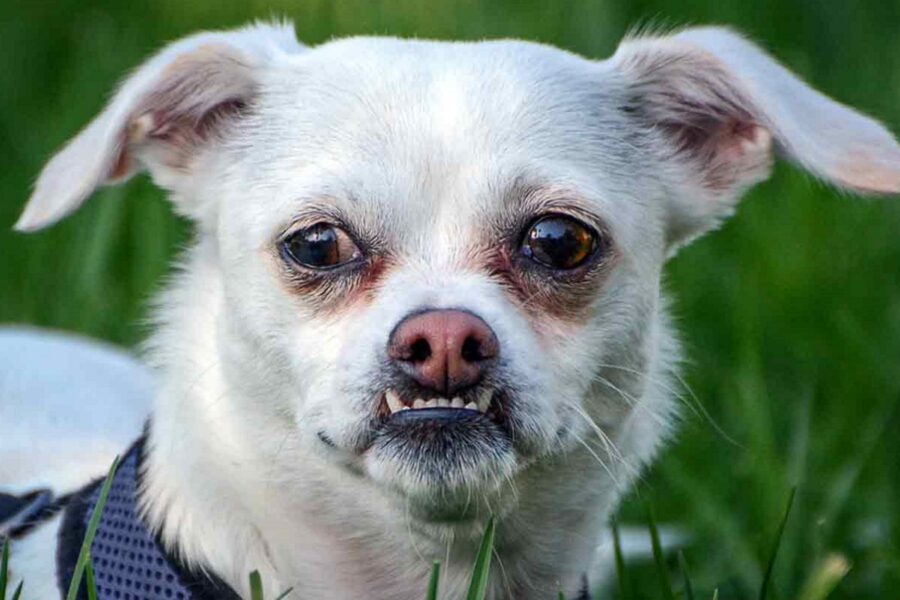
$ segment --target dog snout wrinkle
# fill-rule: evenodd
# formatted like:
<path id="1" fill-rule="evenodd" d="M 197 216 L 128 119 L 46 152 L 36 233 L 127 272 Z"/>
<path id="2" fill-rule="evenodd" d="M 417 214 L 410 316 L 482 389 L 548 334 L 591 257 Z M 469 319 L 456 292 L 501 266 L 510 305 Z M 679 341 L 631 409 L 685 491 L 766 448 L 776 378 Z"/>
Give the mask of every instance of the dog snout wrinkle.
<path id="1" fill-rule="evenodd" d="M 460 310 L 442 309 L 427 311 L 408 316 L 400 322 L 391 335 L 388 345 L 388 355 L 405 373 L 420 385 L 448 397 L 463 389 L 470 387 L 478 383 L 499 353 L 499 344 L 493 330 L 479 316 Z"/>

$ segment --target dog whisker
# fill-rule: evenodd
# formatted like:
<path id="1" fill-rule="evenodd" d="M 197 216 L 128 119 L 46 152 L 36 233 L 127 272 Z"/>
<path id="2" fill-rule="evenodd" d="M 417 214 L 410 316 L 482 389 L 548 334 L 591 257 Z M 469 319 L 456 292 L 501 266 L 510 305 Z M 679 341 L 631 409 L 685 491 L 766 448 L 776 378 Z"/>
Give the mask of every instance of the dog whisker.
<path id="1" fill-rule="evenodd" d="M 598 374 L 591 379 L 594 381 L 603 384 L 617 393 L 624 399 L 629 406 L 635 406 L 639 401 L 632 395 L 626 392 L 611 382 L 606 378 Z"/>
<path id="2" fill-rule="evenodd" d="M 604 470 L 610 478 L 618 487 L 619 481 L 618 477 L 612 469 L 595 451 L 586 441 L 577 434 L 573 432 L 572 434 L 578 443 L 582 445 Z"/>
<path id="3" fill-rule="evenodd" d="M 588 423 L 591 428 L 598 437 L 605 450 L 613 459 L 619 461 L 625 468 L 630 467 L 619 449 L 614 442 L 608 435 L 582 408 L 572 403 L 569 406 Z"/>
<path id="4" fill-rule="evenodd" d="M 404 517 L 406 528 L 407 538 L 411 548 L 422 564 L 430 566 L 432 562 L 419 550 L 412 528 L 412 520 L 410 504 L 411 500 L 407 498 L 405 504 Z"/>
<path id="5" fill-rule="evenodd" d="M 693 401 L 692 402 L 681 393 L 670 385 L 662 377 L 655 377 L 649 374 L 632 368 L 600 362 L 597 367 L 619 370 L 644 378 L 647 382 L 662 388 L 672 396 L 685 404 L 697 418 L 707 421 L 724 440 L 739 448 L 745 448 L 725 431 L 712 416 L 694 391 L 682 376 L 675 369 L 671 370 L 666 374 L 672 377 L 678 382 Z"/>
<path id="6" fill-rule="evenodd" d="M 499 566 L 504 588 L 506 589 L 506 598 L 514 598 L 514 596 L 511 583 L 501 556 L 495 547 L 491 549 L 493 557 Z"/>

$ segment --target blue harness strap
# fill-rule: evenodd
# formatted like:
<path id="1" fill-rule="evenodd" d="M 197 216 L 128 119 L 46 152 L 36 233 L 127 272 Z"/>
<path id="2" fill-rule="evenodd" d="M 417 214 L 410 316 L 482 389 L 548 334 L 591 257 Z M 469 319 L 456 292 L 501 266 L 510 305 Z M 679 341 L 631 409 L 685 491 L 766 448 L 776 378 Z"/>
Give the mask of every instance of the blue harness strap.
<path id="1" fill-rule="evenodd" d="M 33 528 L 56 514 L 66 502 L 66 498 L 54 499 L 52 491 L 44 489 L 40 489 L 20 496 L 0 492 L 0 542 L 8 537 L 13 539 L 24 536 Z"/>
<path id="2" fill-rule="evenodd" d="M 98 600 L 239 600 L 239 596 L 223 582 L 214 576 L 193 572 L 166 551 L 160 541 L 143 522 L 138 509 L 139 469 L 144 439 L 142 437 L 127 453 L 116 472 L 91 549 Z M 57 552 L 57 571 L 63 596 L 69 586 L 83 537 L 100 493 L 101 482 L 95 482 L 83 490 L 69 504 L 61 527 Z M 86 598 L 86 590 L 82 589 L 79 598 Z"/>

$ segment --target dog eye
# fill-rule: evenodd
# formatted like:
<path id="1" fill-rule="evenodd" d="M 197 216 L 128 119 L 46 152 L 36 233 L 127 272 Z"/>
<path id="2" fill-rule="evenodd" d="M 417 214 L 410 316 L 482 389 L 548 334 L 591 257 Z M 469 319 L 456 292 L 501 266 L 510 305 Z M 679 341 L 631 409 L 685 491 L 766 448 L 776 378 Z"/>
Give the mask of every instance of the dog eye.
<path id="1" fill-rule="evenodd" d="M 593 255 L 598 245 L 597 234 L 588 226 L 573 218 L 561 215 L 550 215 L 542 218 L 533 223 L 527 231 L 522 244 L 523 254 L 544 266 L 558 270 L 570 270 L 582 264 Z"/>
<path id="2" fill-rule="evenodd" d="M 297 231 L 289 236 L 283 243 L 283 247 L 288 255 L 293 261 L 302 266 L 315 269 L 325 269 L 337 267 L 360 258 L 362 254 L 359 248 L 345 231 L 333 225 L 326 223 L 318 223 Z"/>

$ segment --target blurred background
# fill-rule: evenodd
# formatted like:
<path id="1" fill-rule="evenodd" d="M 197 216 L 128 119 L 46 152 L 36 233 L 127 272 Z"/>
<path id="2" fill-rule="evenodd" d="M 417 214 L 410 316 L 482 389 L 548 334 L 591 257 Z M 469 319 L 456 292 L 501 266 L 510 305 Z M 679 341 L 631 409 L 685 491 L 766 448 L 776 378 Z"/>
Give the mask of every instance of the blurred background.
<path id="1" fill-rule="evenodd" d="M 622 522 L 646 524 L 646 504 L 651 503 L 660 522 L 680 524 L 693 535 L 685 553 L 699 597 L 755 598 L 790 489 L 799 490 L 775 568 L 773 598 L 795 598 L 806 577 L 831 553 L 845 556 L 852 568 L 833 598 L 896 598 L 900 584 L 900 201 L 846 198 L 782 163 L 772 179 L 749 193 L 735 220 L 681 252 L 669 265 L 667 282 L 689 354 L 682 393 L 687 402 L 701 402 L 710 419 L 687 410 L 679 435 L 623 504 Z M 385 34 L 450 39 L 518 37 L 545 42 L 596 58 L 610 56 L 622 35 L 636 25 L 729 24 L 747 33 L 819 89 L 886 122 L 895 133 L 900 132 L 900 1 L 684 0 L 676 4 L 661 0 L 531 1 L 378 1 L 77 0 L 0 2 L 0 282 L 0 323 L 28 323 L 76 331 L 132 347 L 145 336 L 149 297 L 164 283 L 169 263 L 190 237 L 189 225 L 173 216 L 162 196 L 144 177 L 100 193 L 73 217 L 46 232 L 27 237 L 10 231 L 44 160 L 97 113 L 121 76 L 163 43 L 202 28 L 232 27 L 250 19 L 279 15 L 294 19 L 300 39 L 310 44 L 349 34 Z M 651 564 L 634 561 L 627 566 L 632 597 L 659 598 L 659 583 Z"/>

